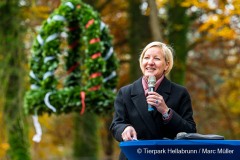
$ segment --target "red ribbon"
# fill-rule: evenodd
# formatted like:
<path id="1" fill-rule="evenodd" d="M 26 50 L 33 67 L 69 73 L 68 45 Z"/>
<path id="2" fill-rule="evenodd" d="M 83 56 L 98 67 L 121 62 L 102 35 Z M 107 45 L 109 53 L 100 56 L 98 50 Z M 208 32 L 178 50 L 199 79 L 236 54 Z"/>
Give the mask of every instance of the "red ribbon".
<path id="1" fill-rule="evenodd" d="M 89 43 L 92 44 L 96 43 L 100 41 L 100 38 L 94 38 L 92 39 L 91 39 Z"/>
<path id="2" fill-rule="evenodd" d="M 78 41 L 73 42 L 71 45 L 69 45 L 70 50 L 71 49 L 75 48 L 78 44 Z"/>
<path id="3" fill-rule="evenodd" d="M 91 26 L 94 22 L 94 19 L 90 19 L 92 20 L 89 20 L 85 26 L 85 28 L 87 28 Z"/>
<path id="4" fill-rule="evenodd" d="M 97 59 L 95 58 L 101 57 L 101 52 L 99 52 L 94 54 L 90 57 L 93 59 Z"/>
<path id="5" fill-rule="evenodd" d="M 68 27 L 69 31 L 73 31 L 79 28 L 78 26 L 74 27 L 69 27 L 69 29 Z"/>
<path id="6" fill-rule="evenodd" d="M 67 74 L 69 74 L 79 66 L 79 63 L 76 63 L 68 69 Z"/>
<path id="7" fill-rule="evenodd" d="M 84 112 L 86 107 L 85 102 L 85 92 L 81 91 L 80 95 L 82 106 L 82 108 L 80 113 L 82 116 Z M 92 74 L 91 73 L 90 78 L 95 78 L 100 76 L 103 74 L 101 72 L 97 72 Z M 100 89 L 101 85 L 97 85 L 95 86 L 94 86 L 88 89 L 90 91 L 95 91 Z"/>
<path id="8" fill-rule="evenodd" d="M 80 115 L 83 115 L 85 111 L 86 106 L 85 105 L 85 93 L 86 92 L 82 91 L 81 90 L 80 95 L 82 106 L 80 113 Z"/>
<path id="9" fill-rule="evenodd" d="M 80 115 L 83 115 L 85 111 L 86 106 L 85 101 L 85 99 L 86 93 L 83 91 L 80 92 L 80 97 L 82 105 L 81 112 L 80 110 Z M 96 85 L 98 86 L 94 86 L 88 89 L 90 91 L 95 91 L 100 89 L 101 85 Z"/>
<path id="10" fill-rule="evenodd" d="M 103 74 L 100 72 L 96 72 L 92 74 L 91 73 L 90 78 L 95 78 L 101 76 Z"/>
<path id="11" fill-rule="evenodd" d="M 95 91 L 100 89 L 101 85 L 96 85 L 98 86 L 94 86 L 90 88 L 89 87 L 89 91 Z"/>

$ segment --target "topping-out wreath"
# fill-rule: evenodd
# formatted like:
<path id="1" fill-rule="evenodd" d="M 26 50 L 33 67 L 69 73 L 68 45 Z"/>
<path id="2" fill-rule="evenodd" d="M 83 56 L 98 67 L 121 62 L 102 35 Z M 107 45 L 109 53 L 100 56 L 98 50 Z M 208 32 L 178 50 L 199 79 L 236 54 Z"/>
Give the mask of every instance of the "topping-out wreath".
<path id="1" fill-rule="evenodd" d="M 98 114 L 111 112 L 113 108 L 112 106 L 115 96 L 115 89 L 117 82 L 117 76 L 116 71 L 118 62 L 114 53 L 108 28 L 100 19 L 99 15 L 88 5 L 78 0 L 63 0 L 61 4 L 50 16 L 43 24 L 38 35 L 35 39 L 32 48 L 32 52 L 30 62 L 30 77 L 31 89 L 25 94 L 24 109 L 27 114 L 57 113 L 56 114 L 78 111 L 81 113 L 88 112 L 93 112 Z"/>

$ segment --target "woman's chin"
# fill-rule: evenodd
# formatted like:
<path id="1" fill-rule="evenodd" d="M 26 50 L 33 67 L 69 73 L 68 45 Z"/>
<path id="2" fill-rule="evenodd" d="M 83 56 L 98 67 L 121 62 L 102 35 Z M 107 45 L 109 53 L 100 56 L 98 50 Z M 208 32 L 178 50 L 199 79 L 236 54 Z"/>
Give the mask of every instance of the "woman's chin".
<path id="1" fill-rule="evenodd" d="M 155 74 L 153 73 L 145 73 L 144 76 L 147 77 L 151 76 L 155 76 Z"/>

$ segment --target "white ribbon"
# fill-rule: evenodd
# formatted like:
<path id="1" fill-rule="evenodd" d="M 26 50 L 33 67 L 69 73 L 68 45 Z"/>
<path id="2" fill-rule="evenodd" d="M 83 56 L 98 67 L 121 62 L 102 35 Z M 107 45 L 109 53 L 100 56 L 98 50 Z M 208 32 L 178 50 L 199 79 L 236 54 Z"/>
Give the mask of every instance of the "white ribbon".
<path id="1" fill-rule="evenodd" d="M 72 9 L 74 9 L 74 5 L 70 2 L 66 2 L 65 5 L 66 5 Z"/>
<path id="2" fill-rule="evenodd" d="M 57 38 L 58 37 L 58 33 L 54 33 L 56 34 L 53 34 L 47 37 L 46 42 L 52 41 L 53 40 Z"/>
<path id="3" fill-rule="evenodd" d="M 104 78 L 103 83 L 104 81 L 104 83 L 113 78 L 117 75 L 116 72 L 117 71 L 113 71 L 108 77 Z"/>
<path id="4" fill-rule="evenodd" d="M 52 93 L 53 92 L 49 92 L 45 95 L 44 99 L 45 105 L 54 112 L 56 112 L 56 108 L 50 104 L 49 99 L 49 98 Z"/>
<path id="5" fill-rule="evenodd" d="M 60 15 L 54 15 L 54 16 L 50 18 L 50 17 L 46 20 L 48 21 L 46 22 L 51 23 L 51 21 L 65 21 L 66 20 L 65 17 L 64 17 Z"/>
<path id="6" fill-rule="evenodd" d="M 65 32 L 61 32 L 60 36 L 64 38 L 67 38 L 68 36 L 69 35 Z"/>
<path id="7" fill-rule="evenodd" d="M 105 27 L 106 26 L 104 22 L 101 21 L 100 28 L 101 32 Z"/>
<path id="8" fill-rule="evenodd" d="M 45 63 L 51 60 L 55 59 L 55 57 L 53 56 L 48 56 L 44 58 L 44 63 Z"/>
<path id="9" fill-rule="evenodd" d="M 108 52 L 104 58 L 105 62 L 106 61 L 110 58 L 113 53 L 113 47 L 111 47 Z"/>
<path id="10" fill-rule="evenodd" d="M 52 71 L 50 71 L 46 72 L 43 76 L 43 80 L 44 80 L 49 77 L 54 75 Z"/>
<path id="11" fill-rule="evenodd" d="M 112 93 L 117 93 L 117 89 L 116 88 L 112 90 L 114 92 Z"/>
<path id="12" fill-rule="evenodd" d="M 44 40 L 42 38 L 40 34 L 38 34 L 37 39 L 38 43 L 41 45 L 45 44 L 44 43 Z"/>
<path id="13" fill-rule="evenodd" d="M 30 87 L 32 90 L 37 89 L 40 87 L 35 84 L 32 84 Z"/>
<path id="14" fill-rule="evenodd" d="M 35 142 L 39 143 L 41 141 L 42 131 L 41 126 L 38 120 L 38 116 L 37 115 L 33 115 L 35 116 L 32 116 L 33 122 L 35 129 L 36 133 L 33 137 L 32 140 Z"/>
<path id="15" fill-rule="evenodd" d="M 35 56 L 32 56 L 33 61 L 38 62 L 39 62 L 40 58 Z"/>
<path id="16" fill-rule="evenodd" d="M 65 17 L 64 17 L 60 15 L 54 15 L 52 18 L 52 20 L 59 21 L 65 21 Z"/>
<path id="17" fill-rule="evenodd" d="M 47 20 L 48 24 L 49 23 L 51 22 L 51 18 L 49 17 Z"/>
<path id="18" fill-rule="evenodd" d="M 38 81 L 40 80 L 36 77 L 36 76 L 32 70 L 31 69 L 29 76 L 30 74 L 30 77 Z"/>

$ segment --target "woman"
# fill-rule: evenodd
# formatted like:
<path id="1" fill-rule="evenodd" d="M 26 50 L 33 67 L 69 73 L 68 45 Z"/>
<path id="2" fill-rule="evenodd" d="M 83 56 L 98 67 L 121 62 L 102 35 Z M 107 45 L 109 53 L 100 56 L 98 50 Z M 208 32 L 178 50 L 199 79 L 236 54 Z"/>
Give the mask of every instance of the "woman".
<path id="1" fill-rule="evenodd" d="M 173 54 L 171 48 L 165 44 L 160 42 L 152 42 L 145 47 L 141 54 L 139 61 L 143 76 L 131 84 L 123 87 L 119 91 L 114 104 L 115 110 L 114 118 L 110 127 L 114 137 L 118 141 L 128 141 L 136 139 L 144 140 L 168 138 L 173 139 L 179 132 L 196 133 L 196 125 L 193 118 L 193 114 L 190 96 L 187 90 L 182 86 L 176 84 L 168 80 L 165 76 L 167 74 L 171 71 L 173 64 Z M 148 76 L 155 76 L 156 80 L 155 91 L 148 91 Z M 154 107 L 154 111 L 148 111 L 148 104 Z M 119 159 L 127 159 L 122 152 Z"/>

